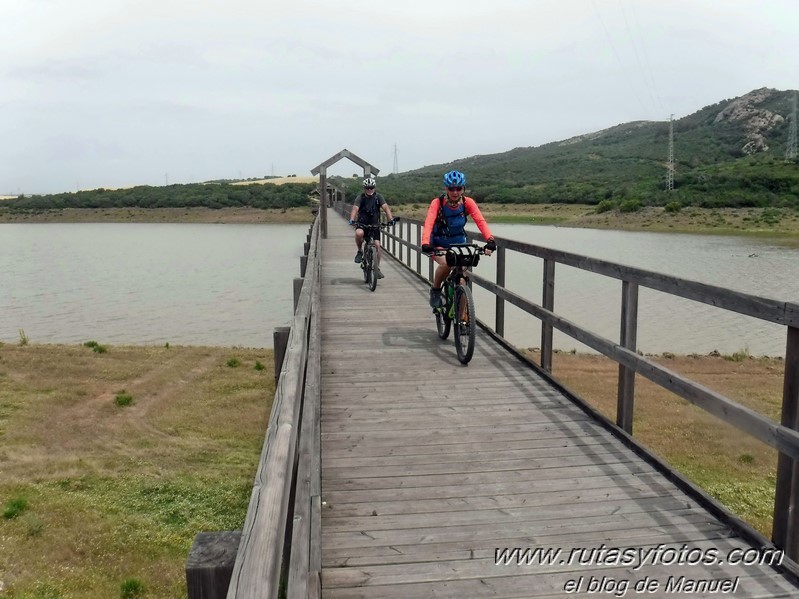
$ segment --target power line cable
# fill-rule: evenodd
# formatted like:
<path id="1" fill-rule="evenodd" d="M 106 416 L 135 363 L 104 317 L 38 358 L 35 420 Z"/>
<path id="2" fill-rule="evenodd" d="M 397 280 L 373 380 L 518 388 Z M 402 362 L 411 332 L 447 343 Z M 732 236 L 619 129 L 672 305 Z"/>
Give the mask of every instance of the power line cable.
<path id="1" fill-rule="evenodd" d="M 598 10 L 595 2 L 592 2 L 596 15 L 601 24 L 607 38 L 608 43 L 616 59 L 618 65 L 624 74 L 624 75 L 633 94 L 641 106 L 645 111 L 647 110 L 630 78 L 629 74 L 622 63 L 618 53 L 607 28 Z"/>
<path id="2" fill-rule="evenodd" d="M 629 24 L 624 6 L 623 0 L 619 0 L 619 3 L 627 32 L 632 44 L 637 63 L 642 74 L 655 110 L 662 111 L 666 111 L 659 97 L 646 52 L 646 45 L 641 41 L 642 52 L 646 64 L 642 63 L 634 33 Z M 638 30 L 640 30 L 635 13 L 634 2 L 631 6 Z"/>

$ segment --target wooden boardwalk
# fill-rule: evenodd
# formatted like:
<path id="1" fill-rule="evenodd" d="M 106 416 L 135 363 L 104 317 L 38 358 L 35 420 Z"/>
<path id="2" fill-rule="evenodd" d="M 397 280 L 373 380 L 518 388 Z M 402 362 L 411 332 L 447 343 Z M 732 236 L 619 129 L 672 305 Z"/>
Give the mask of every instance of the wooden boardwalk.
<path id="1" fill-rule="evenodd" d="M 427 299 L 427 289 L 416 277 L 385 255 L 382 266 L 385 276 L 374 293 L 369 291 L 354 260 L 353 230 L 333 214 L 323 246 L 322 278 L 321 435 L 322 483 L 322 596 L 330 598 L 533 597 L 603 596 L 692 597 L 798 597 L 798 588 L 767 565 L 737 565 L 726 559 L 728 552 L 752 547 L 542 377 L 479 330 L 475 355 L 468 367 L 458 363 L 451 340 L 439 341 Z M 506 548 L 562 550 L 550 563 L 496 565 L 495 550 Z M 614 548 L 630 550 L 622 555 L 612 553 Z M 646 565 L 638 552 L 649 552 Z"/>

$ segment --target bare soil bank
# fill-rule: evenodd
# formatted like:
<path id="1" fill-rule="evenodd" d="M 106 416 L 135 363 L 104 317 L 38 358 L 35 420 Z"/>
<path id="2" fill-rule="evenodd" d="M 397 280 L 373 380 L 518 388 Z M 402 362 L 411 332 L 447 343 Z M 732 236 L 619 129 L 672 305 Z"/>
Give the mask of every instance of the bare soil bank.
<path id="1" fill-rule="evenodd" d="M 557 204 L 523 205 L 482 204 L 481 209 L 489 222 L 509 222 L 604 229 L 737 235 L 752 235 L 780 238 L 786 245 L 799 245 L 799 212 L 786 209 L 762 208 L 731 208 L 709 209 L 689 207 L 675 213 L 666 212 L 663 208 L 648 207 L 632 213 L 613 211 L 597 214 L 594 206 Z M 26 213 L 14 213 L 0 209 L 0 222 L 183 222 L 206 223 L 310 223 L 313 216 L 310 208 L 271 209 L 241 208 L 212 209 L 208 208 L 109 208 L 105 209 L 68 209 Z M 401 204 L 392 209 L 395 215 L 407 218 L 424 219 L 428 204 Z"/>

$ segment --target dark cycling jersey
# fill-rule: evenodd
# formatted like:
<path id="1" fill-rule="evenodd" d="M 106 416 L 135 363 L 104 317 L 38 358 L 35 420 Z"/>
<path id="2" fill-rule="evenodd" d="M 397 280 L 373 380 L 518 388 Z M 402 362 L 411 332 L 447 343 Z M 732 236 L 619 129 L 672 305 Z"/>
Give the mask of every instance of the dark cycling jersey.
<path id="1" fill-rule="evenodd" d="M 380 211 L 382 207 L 386 202 L 383 196 L 376 192 L 370 197 L 362 192 L 354 202 L 358 207 L 358 211 L 356 217 L 357 222 L 363 224 L 378 225 L 380 220 Z"/>

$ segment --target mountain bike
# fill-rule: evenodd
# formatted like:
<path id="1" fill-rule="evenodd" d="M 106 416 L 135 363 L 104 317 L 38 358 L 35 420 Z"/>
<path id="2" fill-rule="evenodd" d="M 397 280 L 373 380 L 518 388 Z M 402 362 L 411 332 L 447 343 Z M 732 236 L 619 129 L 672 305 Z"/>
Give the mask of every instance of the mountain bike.
<path id="1" fill-rule="evenodd" d="M 355 229 L 359 228 L 364 230 L 364 234 L 363 257 L 361 261 L 361 268 L 363 272 L 364 281 L 372 292 L 376 289 L 378 277 L 378 256 L 373 233 L 380 230 L 393 226 L 399 220 L 399 216 L 385 223 L 380 223 L 377 225 L 371 225 L 356 223 L 351 224 Z"/>
<path id="2" fill-rule="evenodd" d="M 485 247 L 481 247 L 476 244 L 458 244 L 445 249 L 436 249 L 431 255 L 445 256 L 448 265 L 453 267 L 442 286 L 441 295 L 445 305 L 433 310 L 436 320 L 437 331 L 440 338 L 444 340 L 448 338 L 451 328 L 454 328 L 454 339 L 458 360 L 463 364 L 468 364 L 474 353 L 476 318 L 474 302 L 468 283 L 467 269 L 477 265 L 481 255 L 485 255 Z"/>

